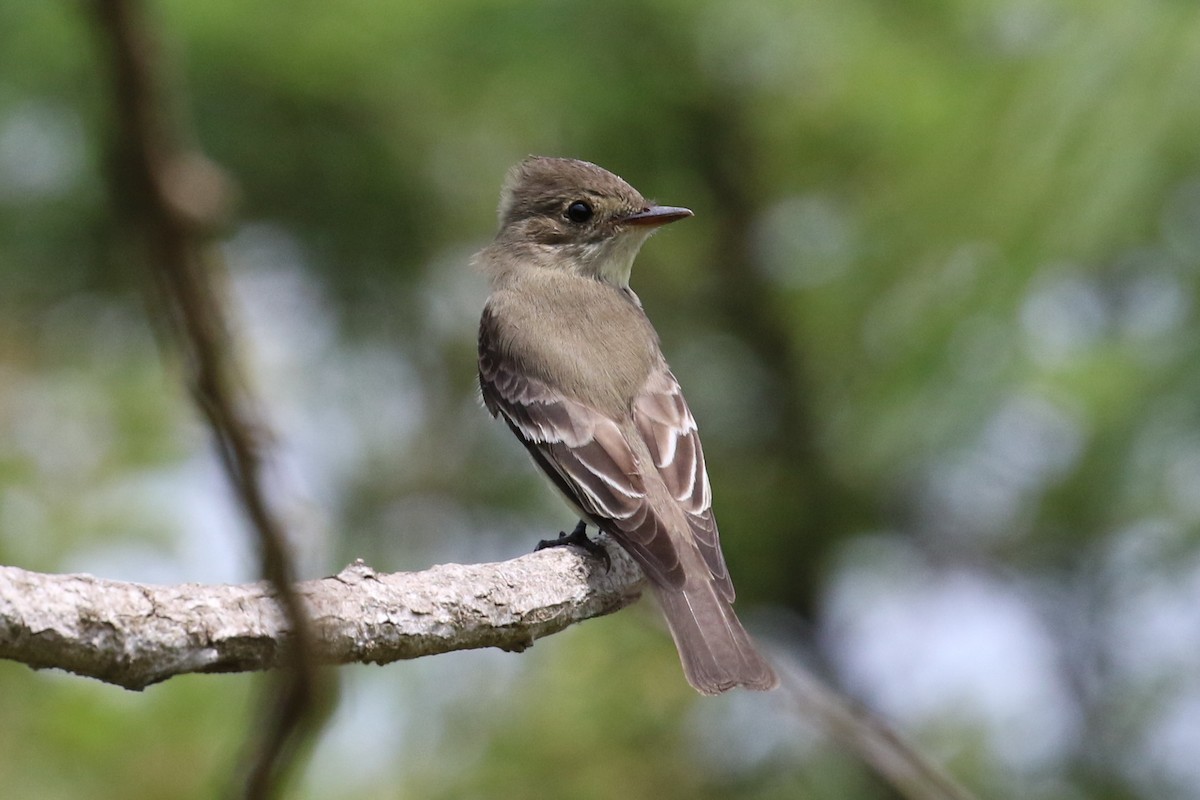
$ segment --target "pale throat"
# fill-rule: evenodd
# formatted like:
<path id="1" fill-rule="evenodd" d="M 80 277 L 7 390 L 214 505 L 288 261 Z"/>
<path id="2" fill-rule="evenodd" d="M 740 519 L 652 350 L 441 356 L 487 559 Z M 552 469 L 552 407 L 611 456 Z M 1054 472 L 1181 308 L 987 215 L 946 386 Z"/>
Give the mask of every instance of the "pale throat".
<path id="1" fill-rule="evenodd" d="M 576 254 L 580 262 L 580 272 L 587 275 L 599 277 L 606 282 L 621 288 L 628 288 L 633 263 L 642 245 L 653 231 L 642 228 L 642 230 L 622 231 L 614 236 L 598 242 L 590 242 L 579 245 Z"/>

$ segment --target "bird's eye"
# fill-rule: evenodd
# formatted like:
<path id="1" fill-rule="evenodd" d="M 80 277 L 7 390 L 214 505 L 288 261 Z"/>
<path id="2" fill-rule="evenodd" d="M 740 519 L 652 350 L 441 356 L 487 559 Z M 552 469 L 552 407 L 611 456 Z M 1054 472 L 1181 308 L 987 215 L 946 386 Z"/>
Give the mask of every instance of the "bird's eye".
<path id="1" fill-rule="evenodd" d="M 585 201 L 580 200 L 572 203 L 566 208 L 566 215 L 569 220 L 575 223 L 584 223 L 591 219 L 594 213 L 592 206 Z"/>

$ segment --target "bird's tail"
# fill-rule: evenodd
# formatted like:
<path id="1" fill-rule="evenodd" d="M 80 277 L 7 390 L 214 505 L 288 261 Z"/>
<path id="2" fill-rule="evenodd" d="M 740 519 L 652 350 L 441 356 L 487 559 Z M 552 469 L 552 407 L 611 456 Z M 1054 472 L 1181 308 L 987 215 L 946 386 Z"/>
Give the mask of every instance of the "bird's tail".
<path id="1" fill-rule="evenodd" d="M 738 686 L 763 691 L 775 688 L 779 684 L 776 674 L 759 652 L 737 617 L 730 603 L 720 596 L 713 582 L 692 576 L 682 589 L 653 585 L 679 653 L 685 675 L 689 683 L 702 694 L 716 695 Z"/>

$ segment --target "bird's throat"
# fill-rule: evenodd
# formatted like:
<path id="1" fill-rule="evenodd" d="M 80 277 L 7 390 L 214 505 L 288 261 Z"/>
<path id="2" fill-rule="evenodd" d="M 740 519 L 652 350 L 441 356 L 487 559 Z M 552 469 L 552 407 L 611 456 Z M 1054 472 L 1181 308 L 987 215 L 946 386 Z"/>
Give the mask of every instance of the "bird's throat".
<path id="1" fill-rule="evenodd" d="M 597 278 L 620 288 L 628 288 L 633 263 L 642 245 L 652 231 L 631 230 L 621 232 L 609 238 L 596 242 L 590 242 L 580 245 L 576 255 L 579 261 L 578 266 L 580 272 L 587 276 Z"/>

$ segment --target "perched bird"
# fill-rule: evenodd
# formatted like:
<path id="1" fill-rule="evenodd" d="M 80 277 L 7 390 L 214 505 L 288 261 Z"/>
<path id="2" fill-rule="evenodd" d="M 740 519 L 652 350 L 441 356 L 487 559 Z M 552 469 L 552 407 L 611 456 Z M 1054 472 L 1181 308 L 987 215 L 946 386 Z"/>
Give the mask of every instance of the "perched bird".
<path id="1" fill-rule="evenodd" d="M 757 649 L 733 612 L 734 589 L 723 557 L 711 505 L 711 492 L 695 421 L 662 354 L 659 339 L 629 283 L 633 261 L 643 242 L 661 225 L 693 215 L 689 209 L 654 205 L 621 178 L 587 161 L 532 156 L 511 169 L 501 195 L 498 235 L 474 260 L 492 282 L 479 330 L 479 379 L 483 401 L 491 415 L 502 418 L 582 520 L 573 535 L 560 541 L 586 544 L 585 525 L 590 523 L 615 539 L 644 570 L 664 612 L 689 683 L 702 694 L 717 694 L 737 686 L 766 691 L 777 685 L 776 675 Z"/>

